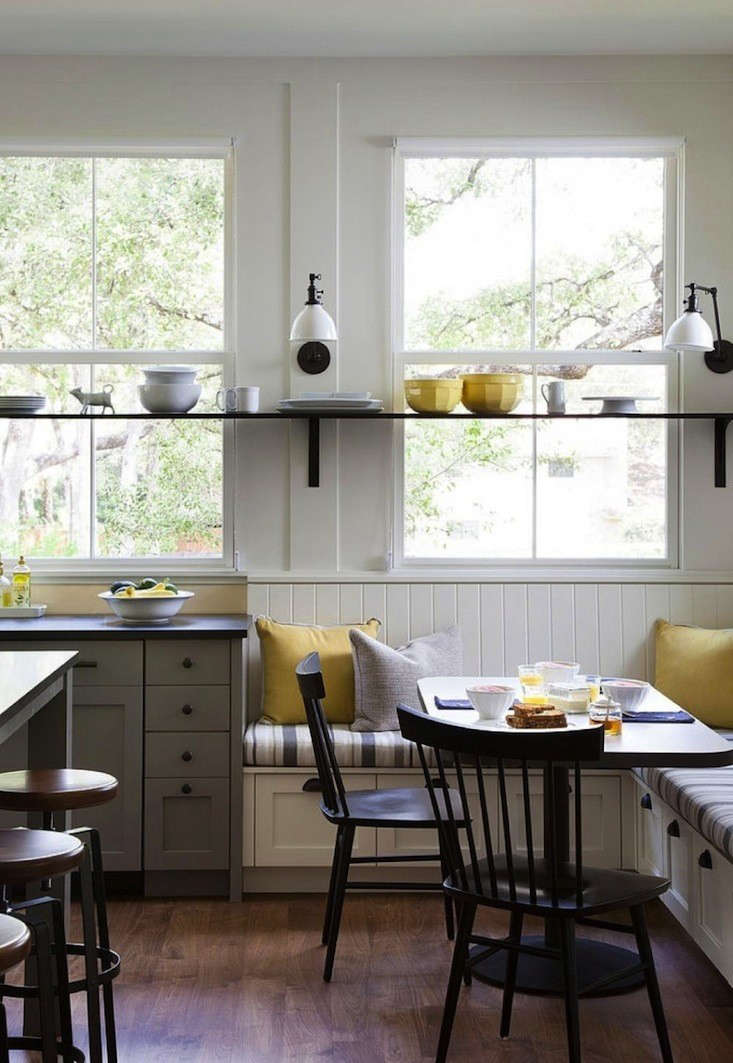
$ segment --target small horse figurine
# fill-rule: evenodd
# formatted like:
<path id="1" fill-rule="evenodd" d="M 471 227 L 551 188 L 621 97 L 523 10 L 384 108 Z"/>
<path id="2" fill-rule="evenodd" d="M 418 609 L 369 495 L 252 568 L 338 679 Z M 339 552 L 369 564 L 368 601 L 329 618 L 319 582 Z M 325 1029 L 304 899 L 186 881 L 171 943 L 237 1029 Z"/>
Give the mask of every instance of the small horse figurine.
<path id="1" fill-rule="evenodd" d="M 76 397 L 81 405 L 81 416 L 93 411 L 93 407 L 101 407 L 102 416 L 108 408 L 114 415 L 115 410 L 111 400 L 111 394 L 114 387 L 110 384 L 104 386 L 102 390 L 97 392 L 83 392 L 80 386 L 70 390 L 70 394 Z"/>

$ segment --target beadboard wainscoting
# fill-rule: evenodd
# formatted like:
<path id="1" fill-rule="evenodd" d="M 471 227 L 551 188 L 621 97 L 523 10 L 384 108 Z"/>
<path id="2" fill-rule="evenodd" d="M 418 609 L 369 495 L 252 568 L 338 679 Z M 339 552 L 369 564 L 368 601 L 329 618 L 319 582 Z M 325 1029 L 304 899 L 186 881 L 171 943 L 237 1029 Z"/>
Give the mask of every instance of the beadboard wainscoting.
<path id="1" fill-rule="evenodd" d="M 714 627 L 733 627 L 733 584 L 647 583 L 561 583 L 291 582 L 252 582 L 248 583 L 247 610 L 254 616 L 264 614 L 282 622 L 329 624 L 356 622 L 375 615 L 383 621 L 380 638 L 392 646 L 456 623 L 463 636 L 466 674 L 498 675 L 513 674 L 518 664 L 548 657 L 579 661 L 584 672 L 652 679 L 654 672 L 653 624 L 656 619 Z M 249 664 L 249 720 L 259 716 L 261 686 L 258 639 L 254 637 L 248 640 Z"/>

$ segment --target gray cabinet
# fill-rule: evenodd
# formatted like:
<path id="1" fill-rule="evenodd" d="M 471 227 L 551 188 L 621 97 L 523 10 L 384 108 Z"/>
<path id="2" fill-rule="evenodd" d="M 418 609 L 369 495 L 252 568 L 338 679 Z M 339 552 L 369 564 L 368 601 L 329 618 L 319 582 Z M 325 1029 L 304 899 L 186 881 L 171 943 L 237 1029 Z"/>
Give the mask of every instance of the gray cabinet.
<path id="1" fill-rule="evenodd" d="M 139 686 L 76 686 L 73 698 L 72 760 L 75 767 L 107 772 L 115 776 L 120 784 L 117 796 L 110 803 L 78 811 L 72 818 L 73 826 L 96 826 L 101 834 L 105 868 L 109 871 L 139 871 L 142 866 L 142 753 L 143 713 L 142 690 Z"/>
<path id="2" fill-rule="evenodd" d="M 145 860 L 146 870 L 218 870 L 227 868 L 229 859 L 229 783 L 227 778 L 146 779 L 145 790 L 146 803 Z"/>

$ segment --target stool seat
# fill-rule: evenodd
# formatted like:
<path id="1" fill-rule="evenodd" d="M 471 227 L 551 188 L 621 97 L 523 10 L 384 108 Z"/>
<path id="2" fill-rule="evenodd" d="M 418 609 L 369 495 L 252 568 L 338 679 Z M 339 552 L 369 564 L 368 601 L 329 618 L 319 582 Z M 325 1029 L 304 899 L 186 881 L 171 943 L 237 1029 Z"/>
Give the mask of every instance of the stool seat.
<path id="1" fill-rule="evenodd" d="M 0 830 L 0 883 L 5 885 L 38 881 L 55 877 L 73 870 L 80 864 L 85 847 L 78 838 L 63 832 L 20 828 Z"/>
<path id="2" fill-rule="evenodd" d="M 99 772 L 66 768 L 21 770 L 0 773 L 0 809 L 25 812 L 48 812 L 74 810 L 106 803 L 116 796 L 118 789 L 118 781 L 113 775 Z"/>
<path id="3" fill-rule="evenodd" d="M 0 974 L 5 972 L 22 961 L 30 951 L 31 937 L 28 927 L 18 919 L 10 915 L 0 914 Z"/>

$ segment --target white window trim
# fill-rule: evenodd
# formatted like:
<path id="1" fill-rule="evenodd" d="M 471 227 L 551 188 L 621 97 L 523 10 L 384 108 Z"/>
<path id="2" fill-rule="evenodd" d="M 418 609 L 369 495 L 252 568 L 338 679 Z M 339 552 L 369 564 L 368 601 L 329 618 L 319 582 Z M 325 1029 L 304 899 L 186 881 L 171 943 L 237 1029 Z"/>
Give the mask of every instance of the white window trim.
<path id="1" fill-rule="evenodd" d="M 153 364 L 160 363 L 221 365 L 223 385 L 234 384 L 236 371 L 236 260 L 234 255 L 236 141 L 232 138 L 212 138 L 150 139 L 74 140 L 0 139 L 0 157 L 15 156 L 109 157 L 218 158 L 224 160 L 224 303 L 222 348 L 218 350 L 63 350 L 36 350 L 0 351 L 0 363 L 21 365 L 42 362 L 46 364 Z M 204 578 L 239 574 L 239 559 L 235 551 L 234 496 L 236 456 L 234 423 L 223 423 L 222 444 L 222 553 L 220 557 L 178 558 L 34 558 L 32 570 L 48 583 L 73 578 L 106 580 L 124 570 L 142 574 L 160 571 L 161 563 L 171 577 L 179 574 Z M 93 428 L 91 438 L 92 472 L 90 490 L 94 491 Z"/>
<path id="2" fill-rule="evenodd" d="M 426 138 L 402 137 L 393 140 L 389 323 L 392 354 L 392 410 L 404 410 L 404 373 L 407 363 L 471 365 L 481 361 L 496 364 L 573 364 L 663 364 L 668 367 L 666 409 L 681 409 L 680 355 L 666 351 L 609 351 L 405 350 L 403 333 L 404 251 L 404 159 L 418 157 L 660 157 L 666 158 L 664 218 L 665 278 L 663 329 L 677 316 L 683 256 L 683 222 L 685 138 L 677 137 L 641 138 L 611 137 L 527 138 Z M 408 576 L 421 570 L 446 573 L 496 575 L 506 571 L 536 579 L 542 573 L 557 571 L 610 575 L 641 567 L 648 571 L 680 570 L 681 512 L 680 478 L 682 435 L 678 422 L 670 419 L 667 423 L 667 482 L 666 487 L 667 555 L 664 559 L 566 558 L 409 558 L 404 556 L 404 424 L 396 421 L 393 434 L 393 479 L 391 525 L 391 551 L 386 565 L 388 572 Z"/>

